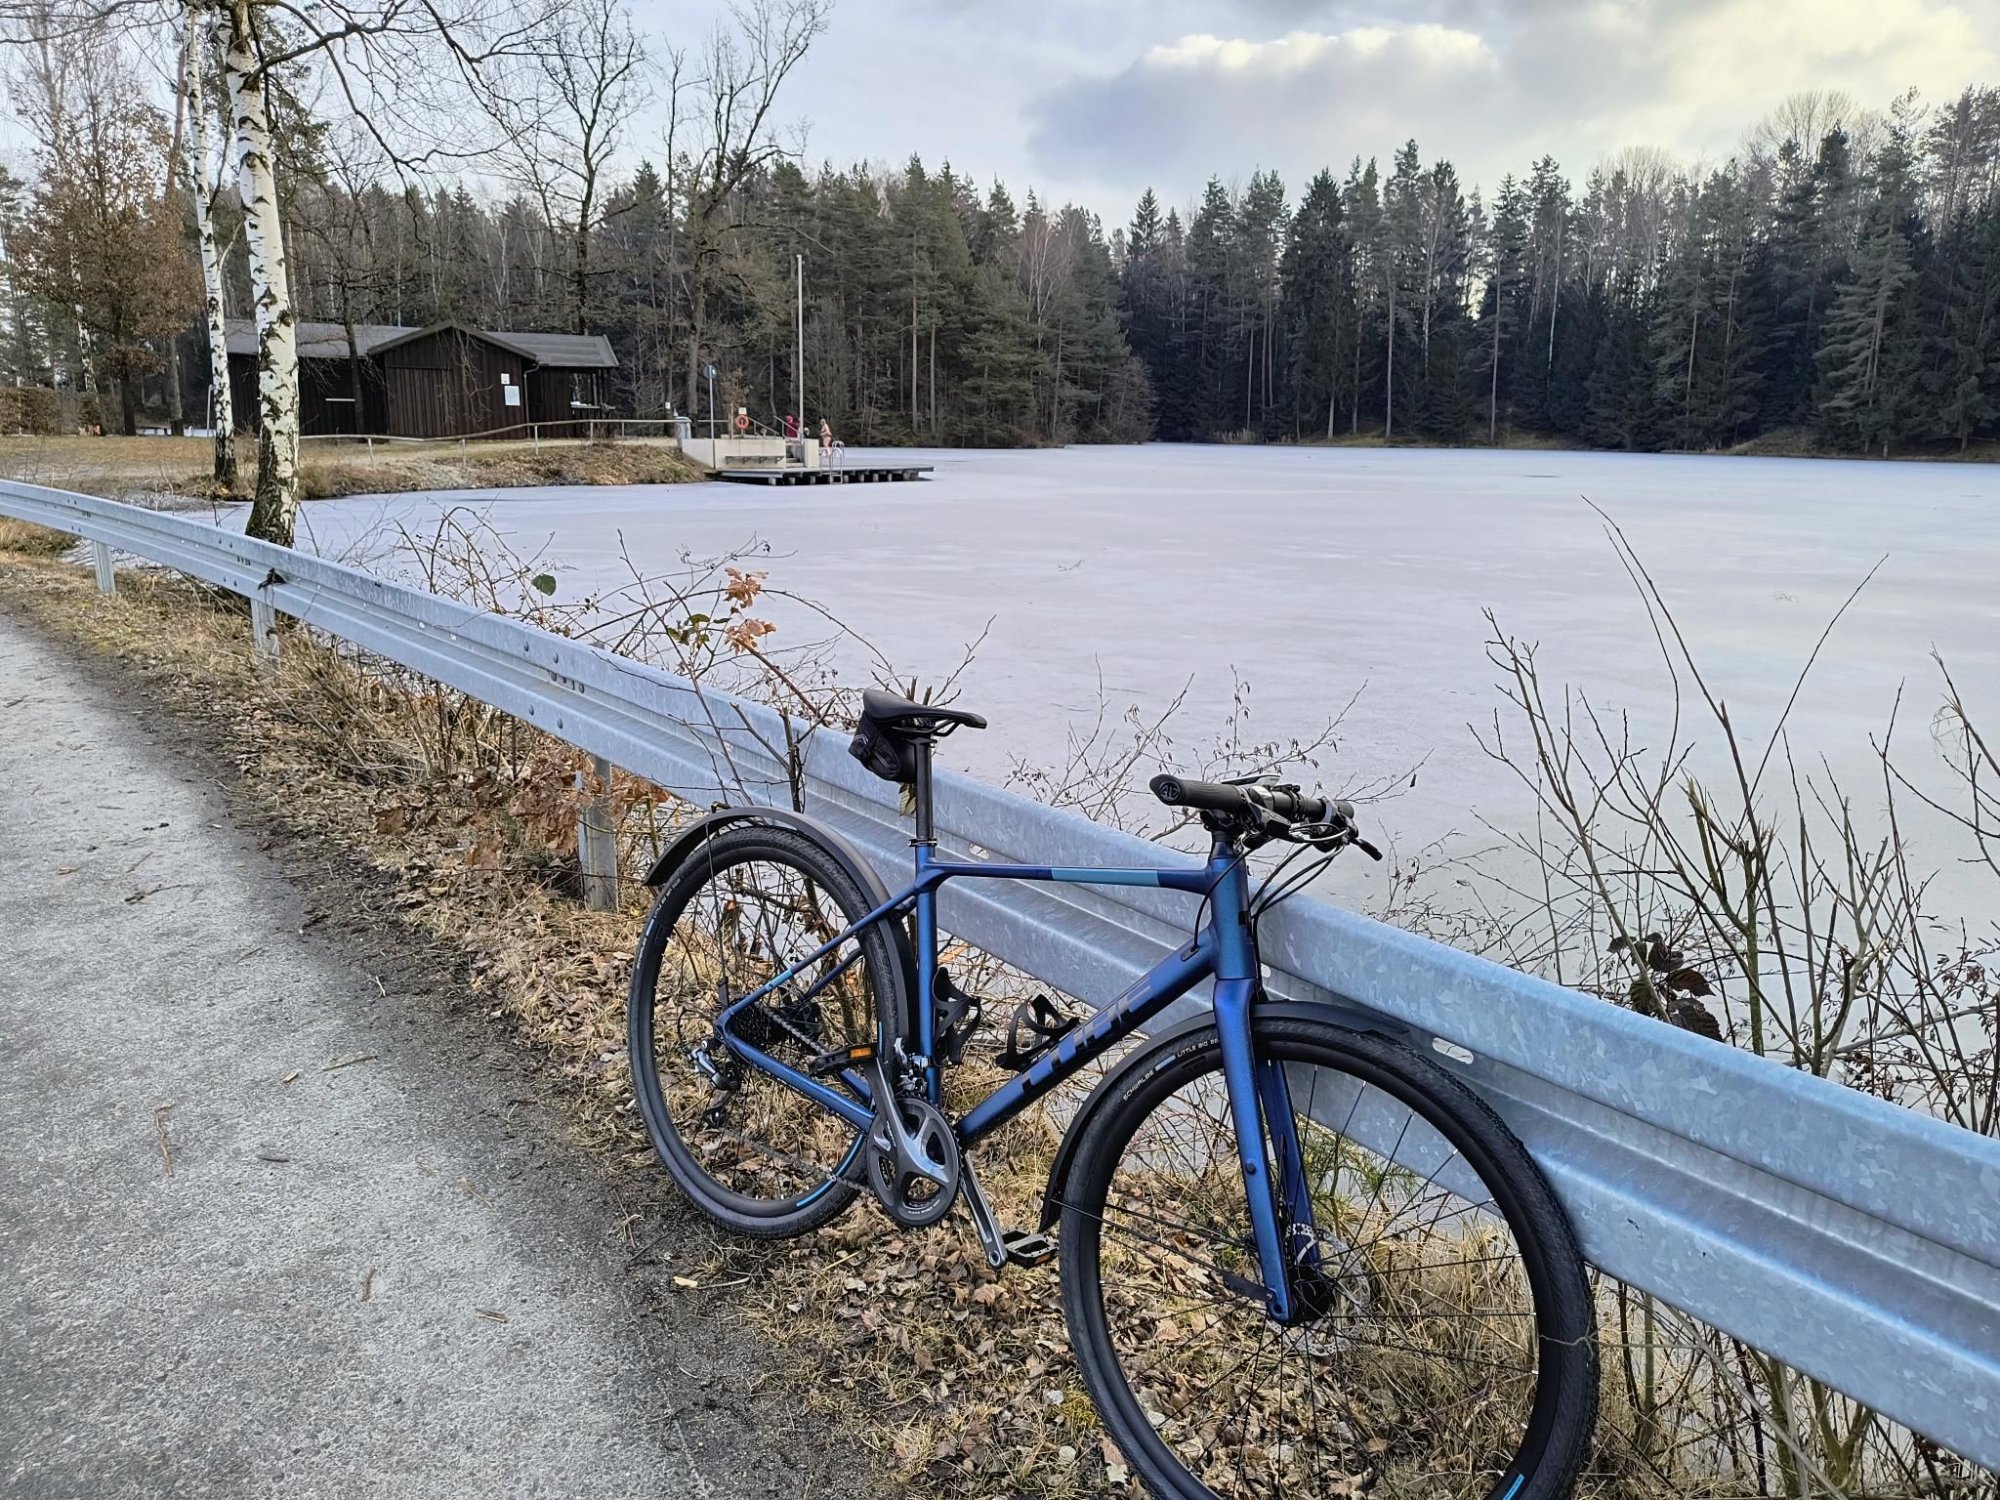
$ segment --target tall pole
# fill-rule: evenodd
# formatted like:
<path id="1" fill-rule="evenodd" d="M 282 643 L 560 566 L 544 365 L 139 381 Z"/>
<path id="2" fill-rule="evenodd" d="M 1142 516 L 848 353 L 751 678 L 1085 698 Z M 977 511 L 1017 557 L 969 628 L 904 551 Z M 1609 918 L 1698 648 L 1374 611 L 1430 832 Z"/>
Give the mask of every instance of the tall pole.
<path id="1" fill-rule="evenodd" d="M 795 257 L 796 295 L 796 336 L 795 373 L 797 389 L 797 416 L 799 431 L 802 440 L 807 424 L 804 393 L 803 341 L 803 254 L 798 252 Z"/>

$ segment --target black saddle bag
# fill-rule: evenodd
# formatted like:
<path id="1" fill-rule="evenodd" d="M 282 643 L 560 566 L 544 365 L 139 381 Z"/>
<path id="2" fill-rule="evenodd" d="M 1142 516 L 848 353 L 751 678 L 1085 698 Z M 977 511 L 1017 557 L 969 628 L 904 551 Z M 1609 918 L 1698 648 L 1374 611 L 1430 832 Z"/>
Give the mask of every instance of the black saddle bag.
<path id="1" fill-rule="evenodd" d="M 891 735 L 875 722 L 863 716 L 849 745 L 849 753 L 873 774 L 886 781 L 905 784 L 915 781 L 917 748 L 914 742 Z"/>

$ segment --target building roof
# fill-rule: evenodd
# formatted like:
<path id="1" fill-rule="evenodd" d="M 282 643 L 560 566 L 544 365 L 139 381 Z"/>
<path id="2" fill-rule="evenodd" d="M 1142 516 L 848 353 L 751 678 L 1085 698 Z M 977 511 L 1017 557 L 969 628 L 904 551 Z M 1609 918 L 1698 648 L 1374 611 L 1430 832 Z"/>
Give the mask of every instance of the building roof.
<path id="1" fill-rule="evenodd" d="M 299 358 L 304 359 L 345 359 L 349 357 L 347 333 L 344 325 L 337 323 L 302 321 L 296 325 Z M 356 346 L 364 357 L 383 344 L 397 340 L 414 330 L 398 325 L 356 324 L 354 330 Z M 226 343 L 229 354 L 255 356 L 258 351 L 255 323 L 248 319 L 229 319 L 226 323 Z"/>
<path id="2" fill-rule="evenodd" d="M 540 365 L 552 368 L 616 368 L 619 363 L 606 337 L 598 335 L 474 331 L 479 336 L 509 348 Z"/>
<path id="3" fill-rule="evenodd" d="M 615 369 L 619 363 L 607 339 L 600 335 L 558 334 L 484 330 L 451 321 L 420 328 L 397 325 L 357 324 L 354 330 L 355 344 L 363 357 L 451 327 L 510 351 L 542 367 L 566 369 Z M 350 356 L 346 328 L 339 323 L 301 322 L 296 326 L 300 359 L 345 359 Z M 228 353 L 254 357 L 258 350 L 254 323 L 246 319 L 229 319 L 226 324 Z"/>
<path id="4" fill-rule="evenodd" d="M 558 334 L 484 330 L 453 322 L 444 322 L 422 329 L 398 330 L 397 335 L 375 346 L 372 353 L 450 329 L 454 329 L 507 350 L 545 368 L 580 369 L 617 368 L 618 361 L 607 339 L 600 335 Z"/>

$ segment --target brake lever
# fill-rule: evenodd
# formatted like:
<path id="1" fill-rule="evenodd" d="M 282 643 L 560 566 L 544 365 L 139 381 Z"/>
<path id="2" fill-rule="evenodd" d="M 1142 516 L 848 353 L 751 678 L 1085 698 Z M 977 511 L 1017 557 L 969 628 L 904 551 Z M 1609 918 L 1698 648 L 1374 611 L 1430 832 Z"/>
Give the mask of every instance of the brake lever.
<path id="1" fill-rule="evenodd" d="M 1359 849 L 1378 863 L 1384 858 L 1378 848 L 1360 836 L 1352 823 L 1343 820 L 1339 823 L 1293 825 L 1289 831 L 1290 837 L 1295 841 L 1334 852 L 1351 846 Z"/>

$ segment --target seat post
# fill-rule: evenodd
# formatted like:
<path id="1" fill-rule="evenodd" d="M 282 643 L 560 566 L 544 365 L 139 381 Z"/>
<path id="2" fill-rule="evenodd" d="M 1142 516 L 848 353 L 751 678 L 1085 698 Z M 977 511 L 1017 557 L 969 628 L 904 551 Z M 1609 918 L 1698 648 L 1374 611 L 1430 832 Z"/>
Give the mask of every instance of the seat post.
<path id="1" fill-rule="evenodd" d="M 924 736 L 914 740 L 915 764 L 915 777 L 913 785 L 915 828 L 914 842 L 919 845 L 935 846 L 932 781 L 934 737 Z"/>

